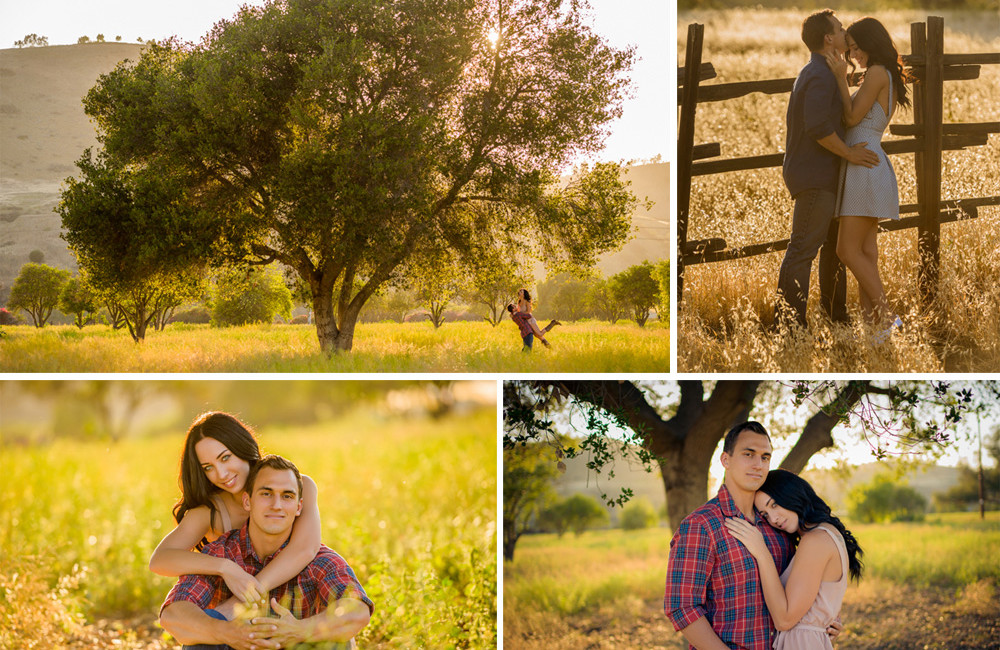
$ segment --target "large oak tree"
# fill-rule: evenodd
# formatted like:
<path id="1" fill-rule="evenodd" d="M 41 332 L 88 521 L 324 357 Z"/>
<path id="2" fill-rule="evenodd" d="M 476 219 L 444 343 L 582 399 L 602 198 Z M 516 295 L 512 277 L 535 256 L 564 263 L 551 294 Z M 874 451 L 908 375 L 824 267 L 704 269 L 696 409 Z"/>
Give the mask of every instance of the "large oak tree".
<path id="1" fill-rule="evenodd" d="M 139 62 L 124 64 L 102 77 L 85 99 L 86 112 L 96 121 L 109 166 L 169 169 L 187 183 L 184 198 L 216 219 L 200 228 L 215 260 L 285 264 L 309 287 L 320 346 L 325 351 L 350 350 L 361 306 L 382 286 L 399 279 L 414 251 L 445 247 L 469 263 L 488 252 L 530 249 L 549 264 L 591 265 L 598 254 L 623 245 L 636 201 L 612 164 L 585 171 L 590 191 L 559 191 L 558 174 L 575 156 L 599 150 L 608 123 L 620 114 L 634 52 L 612 48 L 587 25 L 586 3 L 555 0 L 287 0 L 243 9 L 231 20 L 222 21 L 197 45 L 168 42 L 147 46 Z"/>

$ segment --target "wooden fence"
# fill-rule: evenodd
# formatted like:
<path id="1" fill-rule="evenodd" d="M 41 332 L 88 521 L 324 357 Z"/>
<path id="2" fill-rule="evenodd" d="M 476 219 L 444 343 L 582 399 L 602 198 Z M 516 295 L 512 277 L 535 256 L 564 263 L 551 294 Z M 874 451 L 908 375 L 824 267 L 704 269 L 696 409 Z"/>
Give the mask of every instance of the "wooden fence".
<path id="1" fill-rule="evenodd" d="M 1000 64 L 1000 53 L 968 54 L 944 54 L 944 18 L 931 16 L 926 23 L 911 23 L 911 54 L 901 56 L 910 76 L 917 80 L 913 87 L 913 124 L 890 124 L 889 133 L 908 138 L 882 142 L 886 155 L 915 153 L 917 203 L 900 205 L 901 220 L 881 222 L 880 230 L 918 229 L 919 285 L 924 304 L 932 303 L 938 288 L 940 223 L 978 217 L 978 207 L 1000 205 L 1000 196 L 942 200 L 941 196 L 942 152 L 987 144 L 990 133 L 1000 133 L 1000 123 L 943 124 L 943 81 L 978 79 L 981 64 Z M 699 84 L 716 76 L 712 63 L 702 63 L 704 25 L 690 24 L 688 30 L 684 67 L 678 68 L 678 104 L 680 108 L 677 155 L 678 175 L 677 267 L 678 271 L 678 304 L 682 299 L 685 266 L 738 259 L 787 249 L 788 239 L 729 248 L 722 238 L 688 241 L 687 237 L 692 177 L 781 166 L 784 153 L 707 161 L 721 155 L 720 143 L 694 145 L 695 116 L 697 104 L 738 98 L 754 92 L 769 94 L 790 93 L 794 82 L 792 78 L 706 85 Z"/>

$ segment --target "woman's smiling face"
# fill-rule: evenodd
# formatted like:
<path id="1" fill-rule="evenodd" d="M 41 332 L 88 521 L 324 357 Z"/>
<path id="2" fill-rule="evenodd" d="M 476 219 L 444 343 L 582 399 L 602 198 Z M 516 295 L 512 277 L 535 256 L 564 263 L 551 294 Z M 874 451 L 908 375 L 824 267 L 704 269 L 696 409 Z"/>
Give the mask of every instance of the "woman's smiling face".
<path id="1" fill-rule="evenodd" d="M 799 527 L 798 515 L 794 512 L 786 509 L 780 506 L 768 495 L 762 491 L 758 491 L 755 496 L 755 505 L 757 509 L 768 523 L 773 527 L 789 533 L 795 533 Z"/>
<path id="2" fill-rule="evenodd" d="M 868 55 L 858 47 L 856 41 L 847 33 L 846 40 L 848 48 L 848 53 L 851 59 L 855 62 L 857 66 L 863 69 L 867 69 L 868 65 Z"/>
<path id="3" fill-rule="evenodd" d="M 248 462 L 240 458 L 230 451 L 224 444 L 213 438 L 206 437 L 195 444 L 195 452 L 199 460 L 201 468 L 209 482 L 222 490 L 235 495 L 243 491 L 250 466 Z"/>

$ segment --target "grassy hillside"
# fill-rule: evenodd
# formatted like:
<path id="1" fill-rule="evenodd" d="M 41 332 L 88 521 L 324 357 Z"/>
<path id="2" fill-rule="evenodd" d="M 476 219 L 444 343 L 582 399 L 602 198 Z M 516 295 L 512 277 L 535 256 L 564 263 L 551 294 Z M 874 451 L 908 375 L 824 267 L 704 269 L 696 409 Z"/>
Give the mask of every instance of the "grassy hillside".
<path id="1" fill-rule="evenodd" d="M 60 184 L 75 171 L 74 163 L 85 148 L 97 145 L 96 132 L 83 110 L 81 100 L 100 75 L 113 69 L 120 60 L 139 57 L 142 45 L 121 43 L 86 44 L 0 50 L 0 190 L 0 284 L 8 288 L 33 249 L 42 250 L 47 264 L 64 268 L 75 268 L 75 263 L 59 236 L 60 218 L 52 211 L 57 203 Z"/>

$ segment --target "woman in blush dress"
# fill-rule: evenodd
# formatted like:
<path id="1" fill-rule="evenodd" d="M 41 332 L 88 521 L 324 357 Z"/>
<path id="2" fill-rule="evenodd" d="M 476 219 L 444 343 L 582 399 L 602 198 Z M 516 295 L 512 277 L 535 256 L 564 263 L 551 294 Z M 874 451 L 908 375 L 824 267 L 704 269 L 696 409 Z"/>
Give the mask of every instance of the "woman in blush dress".
<path id="1" fill-rule="evenodd" d="M 797 547 L 790 563 L 780 577 L 760 531 L 748 522 L 737 518 L 726 519 L 725 524 L 730 533 L 744 545 L 755 558 L 767 607 L 778 632 L 773 645 L 774 650 L 832 650 L 832 645 L 825 629 L 837 618 L 848 583 L 848 577 L 859 581 L 862 571 L 861 557 L 863 553 L 855 538 L 805 480 L 790 472 L 779 469 L 770 471 L 755 497 L 755 507 L 770 525 L 790 533 Z"/>
<path id="2" fill-rule="evenodd" d="M 866 320 L 881 331 L 876 342 L 884 341 L 902 322 L 889 306 L 878 270 L 877 230 L 879 219 L 899 220 L 898 185 L 892 164 L 881 147 L 881 139 L 897 106 L 906 107 L 909 103 L 901 59 L 885 27 L 874 18 L 866 17 L 851 24 L 847 29 L 846 39 L 852 71 L 856 65 L 864 70 L 863 80 L 857 92 L 852 96 L 848 88 L 848 60 L 837 55 L 827 55 L 827 62 L 837 80 L 842 101 L 844 122 L 848 129 L 844 140 L 849 147 L 863 142 L 880 157 L 879 164 L 871 168 L 843 162 L 841 168 L 841 182 L 837 213 L 839 220 L 837 251 L 839 256 L 858 281 L 861 308 Z"/>

